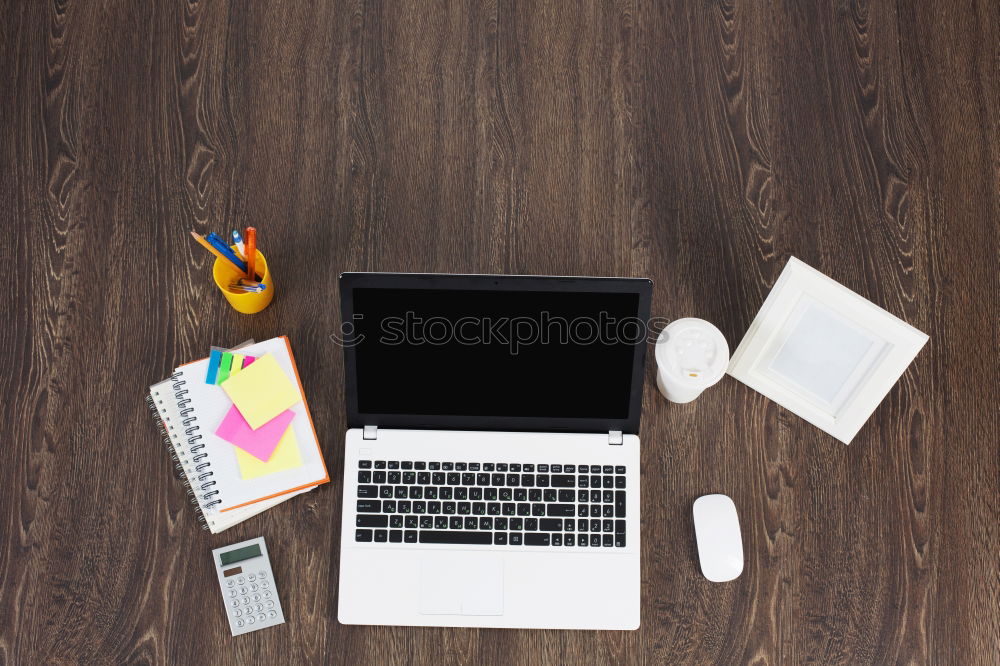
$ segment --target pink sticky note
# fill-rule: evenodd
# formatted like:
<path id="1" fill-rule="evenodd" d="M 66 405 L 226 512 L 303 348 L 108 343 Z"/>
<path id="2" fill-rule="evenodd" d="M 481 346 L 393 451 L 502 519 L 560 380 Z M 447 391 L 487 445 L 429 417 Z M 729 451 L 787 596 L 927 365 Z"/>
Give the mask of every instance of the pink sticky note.
<path id="1" fill-rule="evenodd" d="M 233 405 L 214 434 L 228 441 L 261 460 L 265 462 L 269 460 L 293 418 L 295 413 L 290 410 L 285 410 L 255 430 L 251 428 L 238 409 Z"/>

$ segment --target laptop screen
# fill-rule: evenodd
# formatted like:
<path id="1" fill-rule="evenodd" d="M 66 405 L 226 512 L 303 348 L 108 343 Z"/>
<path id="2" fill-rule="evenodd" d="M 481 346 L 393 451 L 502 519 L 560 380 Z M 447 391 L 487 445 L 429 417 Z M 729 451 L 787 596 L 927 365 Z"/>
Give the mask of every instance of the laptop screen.
<path id="1" fill-rule="evenodd" d="M 580 278 L 554 283 L 544 278 L 504 278 L 485 283 L 491 276 L 440 276 L 430 283 L 401 286 L 355 285 L 346 294 L 345 322 L 350 322 L 345 343 L 348 360 L 349 411 L 355 406 L 358 415 L 368 415 L 361 425 L 519 429 L 594 430 L 638 420 L 636 400 L 641 400 L 641 365 L 646 342 L 645 319 L 648 315 L 648 280 L 603 281 Z"/>

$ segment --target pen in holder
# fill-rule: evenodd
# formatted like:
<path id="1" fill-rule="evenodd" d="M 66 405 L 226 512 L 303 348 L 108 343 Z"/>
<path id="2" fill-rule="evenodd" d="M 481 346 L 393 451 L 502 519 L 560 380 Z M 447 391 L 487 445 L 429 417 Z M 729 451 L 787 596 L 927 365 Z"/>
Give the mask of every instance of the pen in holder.
<path id="1" fill-rule="evenodd" d="M 269 305 L 274 295 L 274 287 L 266 259 L 260 251 L 255 250 L 255 271 L 263 276 L 259 281 L 267 287 L 262 292 L 252 292 L 236 291 L 230 288 L 233 283 L 246 276 L 235 268 L 231 263 L 216 257 L 213 268 L 213 278 L 216 285 L 233 308 L 243 314 L 253 314 L 259 312 Z M 233 251 L 237 251 L 236 246 L 232 246 Z"/>

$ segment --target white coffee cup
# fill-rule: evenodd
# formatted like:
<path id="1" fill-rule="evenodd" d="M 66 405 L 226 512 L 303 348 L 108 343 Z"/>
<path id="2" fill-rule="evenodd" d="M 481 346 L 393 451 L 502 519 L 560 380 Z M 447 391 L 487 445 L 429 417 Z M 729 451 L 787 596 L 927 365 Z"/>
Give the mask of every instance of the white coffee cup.
<path id="1" fill-rule="evenodd" d="M 717 383 L 725 374 L 730 358 L 728 343 L 720 330 L 708 321 L 695 318 L 683 318 L 670 323 L 660 332 L 655 345 L 655 357 L 657 365 L 657 385 L 661 393 L 669 400 L 676 403 L 686 403 L 694 400 L 707 388 Z"/>

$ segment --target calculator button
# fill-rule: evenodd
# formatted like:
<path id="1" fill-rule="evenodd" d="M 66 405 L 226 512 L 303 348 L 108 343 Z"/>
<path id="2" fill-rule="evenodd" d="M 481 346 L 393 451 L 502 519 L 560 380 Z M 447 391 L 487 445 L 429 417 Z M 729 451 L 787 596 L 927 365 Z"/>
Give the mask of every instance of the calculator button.
<path id="1" fill-rule="evenodd" d="M 253 597 L 253 601 L 255 602 L 259 602 L 261 598 L 261 595 L 259 594 L 254 594 Z"/>
<path id="2" fill-rule="evenodd" d="M 237 584 L 238 582 L 241 586 L 242 585 L 245 583 L 245 579 L 243 576 L 239 576 L 237 579 Z"/>
<path id="3" fill-rule="evenodd" d="M 233 587 L 235 586 L 235 582 L 232 580 L 228 580 L 227 582 L 227 586 L 229 587 Z"/>
<path id="4" fill-rule="evenodd" d="M 255 610 L 259 612 L 262 611 L 263 611 L 264 607 L 263 604 L 258 603 L 257 605 L 256 603 Z"/>
<path id="5" fill-rule="evenodd" d="M 241 594 L 247 594 L 248 590 L 245 586 L 244 586 L 239 589 Z"/>
<path id="6" fill-rule="evenodd" d="M 251 591 L 255 591 L 259 589 L 257 584 L 256 583 L 252 583 L 250 586 Z"/>
<path id="7" fill-rule="evenodd" d="M 235 609 L 232 614 L 234 617 L 238 617 L 242 616 L 242 611 L 239 609 Z"/>
<path id="8" fill-rule="evenodd" d="M 270 609 L 274 607 L 274 602 L 269 600 L 269 601 L 266 602 L 266 608 Z"/>
<path id="9" fill-rule="evenodd" d="M 269 586 L 268 582 L 264 581 L 263 580 L 260 584 L 261 589 L 262 588 L 266 588 Z"/>
<path id="10" fill-rule="evenodd" d="M 273 618 L 277 617 L 277 615 L 276 611 L 273 611 L 273 610 L 268 613 L 269 617 L 273 619 Z"/>
<path id="11" fill-rule="evenodd" d="M 258 577 L 262 579 L 265 578 L 266 578 L 266 572 L 262 570 L 257 573 Z"/>
<path id="12" fill-rule="evenodd" d="M 250 625 L 254 624 L 255 620 L 253 616 L 248 616 L 246 620 L 246 623 Z"/>
<path id="13" fill-rule="evenodd" d="M 253 574 L 248 574 L 247 579 L 251 582 L 255 581 L 256 580 L 256 576 Z"/>
<path id="14" fill-rule="evenodd" d="M 245 605 L 249 605 L 251 602 L 250 598 L 245 596 L 244 598 L 243 596 L 243 604 Z"/>
<path id="15" fill-rule="evenodd" d="M 238 599 L 232 599 L 231 604 L 234 608 L 235 607 L 239 606 L 240 602 L 240 600 Z"/>
<path id="16" fill-rule="evenodd" d="M 271 596 L 271 592 L 269 591 L 265 591 L 263 594 L 264 598 L 270 598 Z"/>
<path id="17" fill-rule="evenodd" d="M 258 620 L 262 622 L 266 620 L 266 616 L 262 613 L 257 616 Z"/>
<path id="18" fill-rule="evenodd" d="M 236 621 L 236 626 L 240 628 L 242 628 L 245 624 L 245 622 L 241 619 Z"/>
<path id="19" fill-rule="evenodd" d="M 235 597 L 238 595 L 238 591 L 236 589 L 232 589 L 231 591 L 230 589 L 230 595 L 231 597 Z"/>

